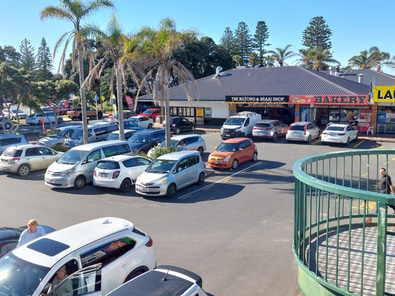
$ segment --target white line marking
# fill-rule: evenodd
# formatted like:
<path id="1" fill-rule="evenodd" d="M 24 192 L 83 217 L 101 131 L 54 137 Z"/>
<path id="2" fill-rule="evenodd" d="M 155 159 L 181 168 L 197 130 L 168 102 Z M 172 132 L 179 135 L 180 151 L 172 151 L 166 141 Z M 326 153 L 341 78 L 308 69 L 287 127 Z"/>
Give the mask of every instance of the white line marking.
<path id="1" fill-rule="evenodd" d="M 196 190 L 177 198 L 178 200 L 181 199 L 185 198 L 186 196 L 191 195 L 202 190 L 206 189 L 206 188 L 214 185 L 215 184 L 222 182 L 227 179 L 239 174 L 257 165 L 262 163 L 263 162 L 258 162 L 246 168 L 245 169 L 235 173 L 230 176 L 228 176 L 222 179 L 210 184 L 206 186 Z"/>

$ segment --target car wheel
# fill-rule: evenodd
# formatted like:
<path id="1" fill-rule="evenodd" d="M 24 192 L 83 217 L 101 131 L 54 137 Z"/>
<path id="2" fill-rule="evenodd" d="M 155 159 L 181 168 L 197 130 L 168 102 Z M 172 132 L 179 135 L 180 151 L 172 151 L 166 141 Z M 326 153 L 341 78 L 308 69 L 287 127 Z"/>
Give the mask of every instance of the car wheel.
<path id="1" fill-rule="evenodd" d="M 235 159 L 232 163 L 232 169 L 237 169 L 238 165 L 239 164 L 237 159 Z"/>
<path id="2" fill-rule="evenodd" d="M 350 137 L 348 137 L 346 143 L 344 144 L 349 145 L 350 143 Z"/>
<path id="3" fill-rule="evenodd" d="M 252 159 L 252 162 L 256 162 L 257 160 L 257 152 L 254 152 Z"/>
<path id="4" fill-rule="evenodd" d="M 355 141 L 359 140 L 358 139 L 358 134 L 356 134 Z"/>
<path id="5" fill-rule="evenodd" d="M 326 142 L 322 141 L 321 142 L 322 145 L 326 145 Z"/>
<path id="6" fill-rule="evenodd" d="M 5 123 L 5 127 L 6 129 L 10 129 L 11 127 L 10 123 Z"/>
<path id="7" fill-rule="evenodd" d="M 179 134 L 180 133 L 180 129 L 178 128 L 176 128 L 175 131 L 176 134 Z"/>
<path id="8" fill-rule="evenodd" d="M 18 171 L 18 175 L 23 177 L 28 175 L 30 172 L 30 166 L 27 164 L 21 164 L 23 165 L 19 166 Z"/>
<path id="9" fill-rule="evenodd" d="M 191 132 L 194 132 L 195 130 L 195 126 L 191 126 Z"/>
<path id="10" fill-rule="evenodd" d="M 63 122 L 63 119 L 62 118 L 58 118 L 57 122 L 59 123 L 59 124 Z"/>
<path id="11" fill-rule="evenodd" d="M 278 137 L 277 133 L 275 133 L 272 138 L 273 138 L 273 141 L 276 142 L 277 142 L 278 138 Z"/>
<path id="12" fill-rule="evenodd" d="M 171 198 L 175 195 L 176 191 L 176 185 L 174 183 L 170 183 L 172 184 L 169 184 L 168 189 L 167 187 L 166 197 Z"/>
<path id="13" fill-rule="evenodd" d="M 205 178 L 205 175 L 202 171 L 199 175 L 197 184 L 200 185 L 202 185 L 204 182 Z"/>
<path id="14" fill-rule="evenodd" d="M 202 155 L 204 151 L 203 147 L 200 146 L 197 150 L 200 154 L 201 155 Z"/>
<path id="15" fill-rule="evenodd" d="M 120 188 L 120 191 L 124 192 L 128 192 L 131 188 L 131 180 L 127 178 L 128 179 L 124 179 L 121 184 L 119 190 Z"/>
<path id="16" fill-rule="evenodd" d="M 149 122 L 148 129 L 151 129 L 152 128 L 152 124 L 150 123 Z"/>
<path id="17" fill-rule="evenodd" d="M 78 190 L 82 189 L 85 186 L 86 182 L 85 177 L 81 176 L 79 176 L 75 179 L 74 184 L 74 188 Z"/>

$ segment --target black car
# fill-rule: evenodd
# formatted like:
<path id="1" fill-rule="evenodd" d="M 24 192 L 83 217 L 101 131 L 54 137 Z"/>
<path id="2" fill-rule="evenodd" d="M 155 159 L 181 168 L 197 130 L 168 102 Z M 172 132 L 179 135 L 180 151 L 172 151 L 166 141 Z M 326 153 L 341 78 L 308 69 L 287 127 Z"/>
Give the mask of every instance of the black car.
<path id="1" fill-rule="evenodd" d="M 128 140 L 130 143 L 130 145 L 133 150 L 134 154 L 147 154 L 148 151 L 154 146 L 163 141 L 164 141 L 165 137 L 165 130 L 163 129 L 151 129 L 149 130 L 144 130 L 135 134 L 130 138 Z"/>
<path id="2" fill-rule="evenodd" d="M 24 226 L 22 227 L 0 227 L 0 257 L 4 256 L 7 253 L 13 249 L 16 248 L 19 238 L 21 234 L 27 227 L 28 226 Z M 45 232 L 48 233 L 55 231 L 55 229 L 51 227 L 43 225 L 40 225 L 40 227 L 44 228 Z"/>
<path id="3" fill-rule="evenodd" d="M 172 133 L 178 134 L 181 132 L 186 132 L 191 131 L 192 133 L 195 129 L 195 124 L 188 120 L 188 119 L 181 117 L 177 117 L 175 118 L 171 118 L 170 121 L 170 129 Z M 165 123 L 163 123 L 162 127 L 164 127 Z"/>

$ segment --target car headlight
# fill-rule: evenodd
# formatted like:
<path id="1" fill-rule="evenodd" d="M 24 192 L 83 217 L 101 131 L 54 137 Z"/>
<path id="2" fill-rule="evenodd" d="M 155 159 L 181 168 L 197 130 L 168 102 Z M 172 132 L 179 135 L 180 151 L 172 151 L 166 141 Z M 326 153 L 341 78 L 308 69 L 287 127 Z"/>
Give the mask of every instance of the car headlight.
<path id="1" fill-rule="evenodd" d="M 227 156 L 224 160 L 226 162 L 230 160 L 231 156 Z"/>
<path id="2" fill-rule="evenodd" d="M 70 175 L 75 173 L 76 169 L 75 167 L 72 168 L 63 172 L 62 175 L 65 176 L 70 176 Z"/>
<path id="3" fill-rule="evenodd" d="M 166 177 L 162 179 L 158 182 L 158 185 L 162 185 L 166 184 L 168 178 Z"/>
<path id="4" fill-rule="evenodd" d="M 241 129 L 241 127 L 239 127 L 235 129 L 235 132 L 239 132 Z"/>
<path id="5" fill-rule="evenodd" d="M 138 183 L 141 177 L 141 175 L 139 175 L 136 180 L 136 183 Z"/>

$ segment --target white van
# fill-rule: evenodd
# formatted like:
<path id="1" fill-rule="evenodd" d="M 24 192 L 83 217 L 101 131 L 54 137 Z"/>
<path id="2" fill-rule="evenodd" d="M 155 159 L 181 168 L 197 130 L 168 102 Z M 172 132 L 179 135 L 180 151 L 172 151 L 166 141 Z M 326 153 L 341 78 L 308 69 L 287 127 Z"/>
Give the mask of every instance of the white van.
<path id="1" fill-rule="evenodd" d="M 261 115 L 254 112 L 244 111 L 245 112 L 240 112 L 228 118 L 223 125 L 221 129 L 221 138 L 224 139 L 239 137 L 251 136 L 253 128 L 256 123 L 261 120 Z"/>
<path id="2" fill-rule="evenodd" d="M 153 242 L 149 235 L 137 228 L 130 221 L 113 217 L 103 217 L 70 226 L 61 230 L 55 231 L 31 241 L 11 251 L 0 259 L 0 272 L 1 276 L 0 295 L 29 295 L 33 296 L 46 295 L 55 296 L 60 294 L 65 295 L 88 295 L 92 296 L 105 295 L 125 282 L 155 267 L 156 259 L 154 252 Z M 57 286 L 54 281 L 57 271 L 61 268 L 65 268 L 69 277 L 64 280 Z M 95 280 L 100 280 L 100 285 L 95 285 Z"/>
<path id="3" fill-rule="evenodd" d="M 100 122 L 88 125 L 88 143 L 92 143 L 106 140 L 107 136 L 113 132 L 119 129 L 118 124 L 114 122 Z M 72 147 L 84 144 L 83 143 L 83 131 L 82 126 L 81 128 L 70 131 L 65 135 L 63 143 L 66 146 Z"/>
<path id="4" fill-rule="evenodd" d="M 73 187 L 76 189 L 81 189 L 88 183 L 92 182 L 94 170 L 98 161 L 103 158 L 123 154 L 133 155 L 133 150 L 128 141 L 122 141 L 114 140 L 112 141 L 108 141 L 88 144 L 75 147 L 66 152 L 61 158 L 49 166 L 45 174 L 45 184 L 52 187 L 61 188 L 66 188 Z"/>
<path id="5" fill-rule="evenodd" d="M 83 128 L 81 124 L 78 125 L 73 125 L 61 127 L 54 129 L 49 135 L 42 138 L 38 140 L 38 144 L 50 147 L 56 146 L 54 145 L 58 144 L 62 144 L 64 140 L 67 136 L 68 134 L 72 134 L 75 130 Z"/>

